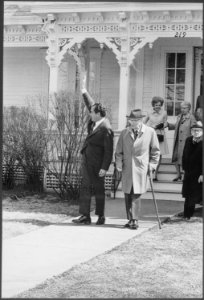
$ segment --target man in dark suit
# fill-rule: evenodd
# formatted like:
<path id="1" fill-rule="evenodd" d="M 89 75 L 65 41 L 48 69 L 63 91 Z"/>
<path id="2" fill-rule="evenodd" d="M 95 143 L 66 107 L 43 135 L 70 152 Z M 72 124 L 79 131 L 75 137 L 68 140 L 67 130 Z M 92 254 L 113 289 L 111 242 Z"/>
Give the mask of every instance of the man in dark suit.
<path id="1" fill-rule="evenodd" d="M 77 224 L 91 224 L 90 212 L 91 200 L 91 185 L 93 185 L 95 194 L 96 206 L 95 214 L 98 215 L 97 225 L 101 225 L 105 223 L 104 208 L 105 210 L 105 175 L 108 170 L 112 160 L 113 150 L 113 132 L 111 128 L 109 120 L 106 117 L 106 109 L 99 103 L 95 103 L 85 88 L 82 88 L 82 95 L 90 114 L 90 119 L 88 125 L 88 134 L 81 151 L 82 157 L 82 182 L 80 190 L 79 209 L 80 217 L 71 221 Z"/>

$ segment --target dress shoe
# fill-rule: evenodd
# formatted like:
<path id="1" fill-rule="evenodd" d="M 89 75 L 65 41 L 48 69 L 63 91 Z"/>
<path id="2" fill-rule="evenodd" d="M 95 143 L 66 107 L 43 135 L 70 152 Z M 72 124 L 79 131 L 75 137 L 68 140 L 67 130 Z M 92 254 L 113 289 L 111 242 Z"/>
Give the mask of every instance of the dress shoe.
<path id="1" fill-rule="evenodd" d="M 124 228 L 130 228 L 131 219 L 129 222 L 124 225 Z"/>
<path id="2" fill-rule="evenodd" d="M 139 225 L 138 226 L 138 221 L 133 221 L 130 223 L 130 227 L 128 228 L 133 229 L 135 230 L 138 229 Z"/>
<path id="3" fill-rule="evenodd" d="M 175 182 L 182 179 L 182 176 L 181 175 L 177 177 L 172 180 L 173 181 Z"/>
<path id="4" fill-rule="evenodd" d="M 83 215 L 77 219 L 73 219 L 72 222 L 76 224 L 83 224 L 87 225 L 91 224 L 91 218 L 87 216 L 83 216 Z"/>
<path id="5" fill-rule="evenodd" d="M 183 220 L 188 222 L 192 219 L 190 217 L 183 217 Z"/>
<path id="6" fill-rule="evenodd" d="M 97 221 L 96 224 L 97 225 L 103 225 L 105 222 L 105 217 L 103 216 L 99 216 Z"/>

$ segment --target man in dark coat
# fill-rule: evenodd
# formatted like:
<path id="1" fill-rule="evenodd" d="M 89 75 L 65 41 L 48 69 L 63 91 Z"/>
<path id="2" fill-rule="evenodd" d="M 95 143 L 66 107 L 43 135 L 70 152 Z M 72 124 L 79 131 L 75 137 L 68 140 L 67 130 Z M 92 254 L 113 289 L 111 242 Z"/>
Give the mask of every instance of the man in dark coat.
<path id="1" fill-rule="evenodd" d="M 192 217 L 195 209 L 195 204 L 200 204 L 202 201 L 202 188 L 203 176 L 202 171 L 203 173 L 202 166 L 202 149 L 203 129 L 203 125 L 199 120 L 196 124 L 191 127 L 191 136 L 187 138 L 185 143 L 182 160 L 182 167 L 184 171 L 184 177 L 183 181 L 182 194 L 185 199 L 184 208 L 184 217 L 187 221 Z"/>
<path id="2" fill-rule="evenodd" d="M 88 125 L 88 136 L 87 136 L 81 151 L 82 157 L 82 183 L 80 191 L 79 208 L 80 217 L 71 221 L 77 224 L 91 224 L 90 212 L 91 200 L 91 186 L 93 185 L 95 194 L 96 206 L 95 214 L 98 215 L 97 225 L 101 225 L 105 223 L 104 208 L 105 210 L 105 176 L 111 163 L 113 154 L 113 132 L 111 128 L 109 120 L 106 117 L 106 109 L 99 103 L 95 103 L 85 88 L 83 86 L 82 91 L 82 95 L 86 105 L 90 113 L 90 119 Z"/>

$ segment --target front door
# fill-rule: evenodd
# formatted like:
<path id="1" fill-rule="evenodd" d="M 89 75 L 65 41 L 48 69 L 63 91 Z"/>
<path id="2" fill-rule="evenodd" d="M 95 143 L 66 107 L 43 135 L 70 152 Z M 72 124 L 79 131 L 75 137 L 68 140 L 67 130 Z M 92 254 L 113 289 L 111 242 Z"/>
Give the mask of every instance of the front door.
<path id="1" fill-rule="evenodd" d="M 189 94 L 189 87 L 187 84 L 190 75 L 189 70 L 189 57 L 187 51 L 183 50 L 174 50 L 165 52 L 165 67 L 164 90 L 164 97 L 166 100 L 165 104 L 165 108 L 167 112 L 168 118 L 169 123 L 175 124 L 177 116 L 180 112 L 180 104 L 188 98 Z M 174 130 L 169 131 L 167 130 L 166 132 L 169 151 L 169 154 L 165 156 L 167 158 L 172 158 L 173 144 Z"/>

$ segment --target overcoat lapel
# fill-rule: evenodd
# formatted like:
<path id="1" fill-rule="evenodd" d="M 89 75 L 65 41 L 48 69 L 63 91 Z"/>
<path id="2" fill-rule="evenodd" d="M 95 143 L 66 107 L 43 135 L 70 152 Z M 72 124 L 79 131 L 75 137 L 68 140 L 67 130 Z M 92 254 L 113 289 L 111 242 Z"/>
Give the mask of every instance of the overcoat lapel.
<path id="1" fill-rule="evenodd" d="M 98 127 L 97 125 L 97 128 L 90 133 L 87 137 L 87 139 L 93 135 L 98 132 L 104 123 L 103 121 Z"/>

